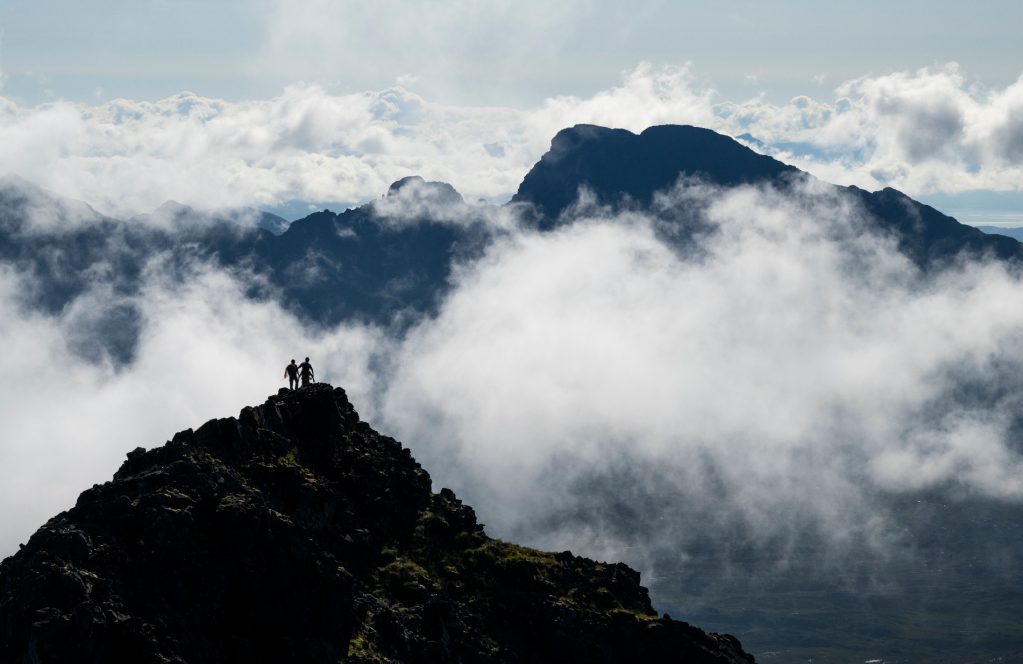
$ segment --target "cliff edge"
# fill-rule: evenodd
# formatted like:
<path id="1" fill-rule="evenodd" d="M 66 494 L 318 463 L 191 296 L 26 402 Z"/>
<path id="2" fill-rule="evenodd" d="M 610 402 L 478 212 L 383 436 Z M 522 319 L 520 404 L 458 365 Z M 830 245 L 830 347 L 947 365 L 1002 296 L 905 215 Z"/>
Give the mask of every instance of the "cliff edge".
<path id="1" fill-rule="evenodd" d="M 362 662 L 705 662 L 747 664 L 754 661 L 733 637 L 706 633 L 683 622 L 657 617 L 638 573 L 623 564 L 600 563 L 566 553 L 546 553 L 488 538 L 472 510 L 447 489 L 433 495 L 429 476 L 404 447 L 361 422 L 342 389 L 320 384 L 270 397 L 262 406 L 244 408 L 238 418 L 211 420 L 198 429 L 181 432 L 159 449 L 133 451 L 111 481 L 84 491 L 73 508 L 47 521 L 18 553 L 0 563 L 0 663 L 147 662 L 203 663 Z"/>

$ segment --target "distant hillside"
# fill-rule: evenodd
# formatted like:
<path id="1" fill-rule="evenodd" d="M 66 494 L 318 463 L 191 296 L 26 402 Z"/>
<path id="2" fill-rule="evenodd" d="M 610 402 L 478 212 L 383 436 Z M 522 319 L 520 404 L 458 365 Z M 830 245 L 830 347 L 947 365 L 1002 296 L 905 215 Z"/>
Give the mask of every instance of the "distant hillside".
<path id="1" fill-rule="evenodd" d="M 145 266 L 157 255 L 172 279 L 185 279 L 199 263 L 224 267 L 243 266 L 254 278 L 246 289 L 251 298 L 267 298 L 274 290 L 293 312 L 316 323 L 332 325 L 349 319 L 399 325 L 421 314 L 435 311 L 448 287 L 454 260 L 479 254 L 493 231 L 473 216 L 475 208 L 451 197 L 451 185 L 423 182 L 421 178 L 405 179 L 404 186 L 392 187 L 388 200 L 398 207 L 415 211 L 414 216 L 399 223 L 379 215 L 375 203 L 338 214 L 325 210 L 292 223 L 280 237 L 258 227 L 235 224 L 169 200 L 154 212 L 123 221 L 102 216 L 84 203 L 63 198 L 17 178 L 0 178 L 0 263 L 9 265 L 27 281 L 20 293 L 25 308 L 58 316 L 91 289 L 105 287 L 118 297 L 104 310 L 91 305 L 88 317 L 75 326 L 80 339 L 73 349 L 89 360 L 111 359 L 116 365 L 133 361 L 141 318 L 130 298 L 139 295 Z M 436 204 L 452 208 L 463 217 L 456 222 L 439 221 L 429 216 L 437 211 Z"/>
<path id="2" fill-rule="evenodd" d="M 977 229 L 987 234 L 1000 235 L 1012 238 L 1023 243 L 1023 227 L 1010 227 L 988 226 L 976 226 Z"/>
<path id="3" fill-rule="evenodd" d="M 232 221 L 241 225 L 261 228 L 269 231 L 276 235 L 281 235 L 288 229 L 290 222 L 276 215 L 248 207 L 235 207 L 201 211 L 201 214 L 211 219 L 222 219 Z"/>

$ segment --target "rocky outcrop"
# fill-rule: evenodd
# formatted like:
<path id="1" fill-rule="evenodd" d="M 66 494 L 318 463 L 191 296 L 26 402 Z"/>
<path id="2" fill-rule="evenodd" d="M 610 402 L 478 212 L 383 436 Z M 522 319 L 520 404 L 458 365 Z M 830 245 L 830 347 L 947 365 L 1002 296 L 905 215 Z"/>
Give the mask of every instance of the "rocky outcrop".
<path id="1" fill-rule="evenodd" d="M 152 450 L 134 449 L 111 481 L 84 491 L 74 507 L 46 522 L 17 554 L 0 563 L 0 663 L 143 662 L 607 662 L 754 662 L 732 636 L 711 634 L 654 612 L 638 573 L 620 563 L 600 563 L 567 553 L 546 553 L 489 538 L 472 510 L 447 489 L 432 494 L 430 476 L 399 443 L 362 423 L 342 389 L 319 383 L 293 392 L 283 390 L 260 406 L 244 408 L 238 418 L 212 420 Z"/>

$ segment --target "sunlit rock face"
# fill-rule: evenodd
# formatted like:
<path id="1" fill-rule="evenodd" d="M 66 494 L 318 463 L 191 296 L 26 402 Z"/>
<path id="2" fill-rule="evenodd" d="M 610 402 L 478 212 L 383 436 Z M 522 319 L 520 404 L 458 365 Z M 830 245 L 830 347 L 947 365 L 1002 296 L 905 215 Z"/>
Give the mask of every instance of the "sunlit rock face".
<path id="1" fill-rule="evenodd" d="M 0 564 L 0 662 L 511 662 L 753 662 L 733 637 L 706 633 L 683 622 L 658 617 L 637 572 L 620 563 L 600 563 L 566 553 L 551 554 L 488 538 L 472 510 L 447 489 L 432 494 L 430 476 L 401 444 L 363 423 L 342 390 L 320 383 L 293 392 L 283 389 L 260 406 L 244 408 L 238 418 L 219 419 L 177 434 L 161 448 L 133 450 L 111 481 L 82 492 L 76 505 L 43 525 L 20 551 Z"/>

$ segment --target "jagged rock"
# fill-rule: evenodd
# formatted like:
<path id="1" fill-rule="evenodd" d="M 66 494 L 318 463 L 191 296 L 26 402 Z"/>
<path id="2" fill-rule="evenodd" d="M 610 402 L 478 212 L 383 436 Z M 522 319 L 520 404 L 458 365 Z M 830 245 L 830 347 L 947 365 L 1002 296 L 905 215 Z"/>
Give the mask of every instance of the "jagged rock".
<path id="1" fill-rule="evenodd" d="M 545 553 L 487 537 L 473 510 L 446 488 L 433 495 L 430 476 L 396 440 L 379 434 L 361 421 L 342 390 L 323 383 L 270 397 L 262 406 L 243 408 L 238 418 L 211 420 L 198 429 L 180 432 L 161 448 L 133 450 L 111 481 L 84 491 L 73 508 L 47 521 L 18 553 L 0 563 L 0 663 L 145 662 L 563 662 L 754 662 L 733 637 L 706 633 L 683 622 L 657 617 L 638 573 L 621 563 L 600 563 L 567 553 Z"/>

